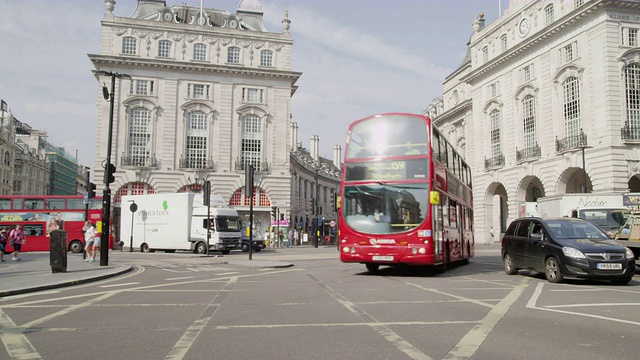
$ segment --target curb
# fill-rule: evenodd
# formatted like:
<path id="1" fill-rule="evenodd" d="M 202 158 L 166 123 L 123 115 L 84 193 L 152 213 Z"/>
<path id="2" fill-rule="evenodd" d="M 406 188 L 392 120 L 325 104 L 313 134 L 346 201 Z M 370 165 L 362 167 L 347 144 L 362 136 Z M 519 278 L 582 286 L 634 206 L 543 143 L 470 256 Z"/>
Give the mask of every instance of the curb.
<path id="1" fill-rule="evenodd" d="M 127 265 L 120 270 L 107 274 L 89 278 L 51 284 L 28 288 L 19 289 L 0 292 L 0 298 L 4 297 L 40 291 L 58 288 L 73 286 L 96 281 L 102 280 L 124 274 L 133 270 L 135 266 Z"/>

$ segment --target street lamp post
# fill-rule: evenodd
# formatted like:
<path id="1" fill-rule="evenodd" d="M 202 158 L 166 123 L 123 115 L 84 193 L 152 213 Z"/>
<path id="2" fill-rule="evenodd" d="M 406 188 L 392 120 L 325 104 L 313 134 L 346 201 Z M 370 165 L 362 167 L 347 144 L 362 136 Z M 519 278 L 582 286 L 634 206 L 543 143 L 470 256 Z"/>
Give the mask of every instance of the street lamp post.
<path id="1" fill-rule="evenodd" d="M 103 86 L 103 97 L 110 102 L 108 130 L 107 149 L 106 161 L 104 171 L 103 207 L 102 222 L 102 228 L 100 250 L 100 266 L 108 266 L 108 248 L 110 228 L 110 215 L 111 195 L 109 178 L 111 167 L 112 136 L 113 126 L 114 103 L 115 81 L 116 78 L 132 78 L 126 74 L 120 74 L 102 70 L 95 73 L 99 75 L 111 76 L 111 88 L 110 93 L 106 86 Z"/>
<path id="2" fill-rule="evenodd" d="M 318 194 L 319 186 L 318 180 L 319 176 L 320 163 L 315 163 L 315 192 L 314 196 L 315 198 L 313 211 L 315 216 L 314 217 L 314 224 L 313 228 L 315 229 L 314 236 L 314 247 L 318 249 L 319 235 L 319 209 L 318 202 L 319 198 Z"/>
<path id="3" fill-rule="evenodd" d="M 591 147 L 587 145 L 587 138 L 586 133 L 585 135 L 582 129 L 581 128 L 578 148 L 582 149 L 581 150 L 582 160 L 583 180 L 582 189 L 582 193 L 586 193 L 587 176 L 586 170 L 585 149 Z"/>

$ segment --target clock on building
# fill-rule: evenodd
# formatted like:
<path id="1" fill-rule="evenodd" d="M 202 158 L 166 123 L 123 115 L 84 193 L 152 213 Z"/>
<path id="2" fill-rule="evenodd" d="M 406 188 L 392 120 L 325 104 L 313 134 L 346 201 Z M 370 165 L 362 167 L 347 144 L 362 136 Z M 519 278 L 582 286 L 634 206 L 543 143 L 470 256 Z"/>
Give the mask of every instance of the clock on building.
<path id="1" fill-rule="evenodd" d="M 529 20 L 528 18 L 524 18 L 522 19 L 521 19 L 519 24 L 518 27 L 519 32 L 521 35 L 525 35 L 528 33 L 529 29 Z"/>
<path id="2" fill-rule="evenodd" d="M 228 27 L 234 29 L 236 29 L 238 26 L 238 21 L 235 19 L 233 18 L 228 21 Z"/>
<path id="3" fill-rule="evenodd" d="M 173 14 L 171 12 L 167 11 L 163 13 L 163 20 L 169 22 L 173 20 Z"/>

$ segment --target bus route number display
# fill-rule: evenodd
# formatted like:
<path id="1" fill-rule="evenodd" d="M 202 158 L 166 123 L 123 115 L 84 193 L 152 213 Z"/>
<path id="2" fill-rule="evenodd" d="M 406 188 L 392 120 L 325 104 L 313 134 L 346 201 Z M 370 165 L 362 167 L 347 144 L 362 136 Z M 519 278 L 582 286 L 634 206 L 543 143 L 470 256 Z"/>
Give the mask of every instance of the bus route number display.
<path id="1" fill-rule="evenodd" d="M 346 168 L 345 181 L 351 181 L 374 180 L 392 180 L 415 179 L 427 179 L 428 162 L 424 159 L 417 159 L 415 160 L 372 161 L 366 162 L 348 163 Z"/>

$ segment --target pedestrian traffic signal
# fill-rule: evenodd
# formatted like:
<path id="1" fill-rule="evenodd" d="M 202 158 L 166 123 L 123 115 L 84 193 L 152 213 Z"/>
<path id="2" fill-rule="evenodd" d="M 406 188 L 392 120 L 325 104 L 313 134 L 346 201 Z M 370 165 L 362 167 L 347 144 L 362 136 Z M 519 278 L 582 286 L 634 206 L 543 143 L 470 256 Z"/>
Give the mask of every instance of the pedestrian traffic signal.
<path id="1" fill-rule="evenodd" d="M 88 198 L 95 198 L 96 196 L 96 186 L 94 183 L 90 182 L 88 188 Z"/>
<path id="2" fill-rule="evenodd" d="M 114 164 L 109 164 L 107 171 L 107 183 L 110 183 L 108 184 L 115 182 L 115 177 L 114 175 L 116 171 L 116 168 Z"/>
<path id="3" fill-rule="evenodd" d="M 273 220 L 277 219 L 277 207 L 273 206 L 272 208 L 271 206 L 271 216 Z"/>

